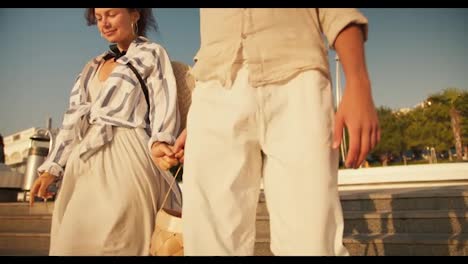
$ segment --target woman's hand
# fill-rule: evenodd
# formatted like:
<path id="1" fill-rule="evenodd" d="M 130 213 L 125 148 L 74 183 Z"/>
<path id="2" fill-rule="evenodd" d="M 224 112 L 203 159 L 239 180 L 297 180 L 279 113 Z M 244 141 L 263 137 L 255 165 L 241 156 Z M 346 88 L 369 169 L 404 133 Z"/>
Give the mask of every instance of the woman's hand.
<path id="1" fill-rule="evenodd" d="M 169 170 L 170 168 L 179 164 L 179 162 L 177 158 L 175 158 L 175 154 L 173 150 L 173 147 L 164 142 L 155 142 L 152 146 L 151 150 L 151 154 L 153 162 L 161 169 L 165 171 Z"/>
<path id="2" fill-rule="evenodd" d="M 47 191 L 48 187 L 55 181 L 56 177 L 53 175 L 47 172 L 43 172 L 35 181 L 31 189 L 30 194 L 30 206 L 33 206 L 34 202 L 36 196 L 45 199 L 49 199 L 55 194 Z"/>

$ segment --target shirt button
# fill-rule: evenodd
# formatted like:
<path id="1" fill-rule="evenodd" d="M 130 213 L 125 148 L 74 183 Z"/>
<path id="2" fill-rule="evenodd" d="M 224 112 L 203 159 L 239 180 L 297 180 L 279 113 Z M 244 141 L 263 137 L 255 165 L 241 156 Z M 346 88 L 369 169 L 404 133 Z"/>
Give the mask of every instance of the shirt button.
<path id="1" fill-rule="evenodd" d="M 246 39 L 246 34 L 242 33 L 241 36 L 242 39 Z"/>

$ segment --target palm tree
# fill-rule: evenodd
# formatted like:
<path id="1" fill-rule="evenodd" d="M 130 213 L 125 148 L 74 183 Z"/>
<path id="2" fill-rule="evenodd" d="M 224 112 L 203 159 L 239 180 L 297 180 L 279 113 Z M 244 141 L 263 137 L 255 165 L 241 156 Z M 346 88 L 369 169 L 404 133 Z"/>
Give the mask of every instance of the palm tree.
<path id="1" fill-rule="evenodd" d="M 458 162 L 462 160 L 462 144 L 461 121 L 462 116 L 459 108 L 462 107 L 466 103 L 465 100 L 467 92 L 460 90 L 456 88 L 446 88 L 443 92 L 436 94 L 431 95 L 427 100 L 428 105 L 435 104 L 440 104 L 444 106 L 449 108 L 449 113 L 451 121 L 451 125 L 454 138 L 457 158 Z"/>

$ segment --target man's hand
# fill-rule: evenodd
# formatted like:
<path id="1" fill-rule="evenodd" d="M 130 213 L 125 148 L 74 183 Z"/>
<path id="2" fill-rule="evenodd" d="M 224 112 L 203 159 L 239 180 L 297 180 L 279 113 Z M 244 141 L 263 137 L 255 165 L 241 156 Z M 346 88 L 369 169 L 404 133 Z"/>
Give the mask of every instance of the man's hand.
<path id="1" fill-rule="evenodd" d="M 182 164 L 184 161 L 184 151 L 187 134 L 186 129 L 184 129 L 177 139 L 174 145 L 175 158 L 176 157 Z"/>
<path id="2" fill-rule="evenodd" d="M 334 44 L 342 64 L 346 79 L 346 85 L 343 99 L 338 108 L 335 118 L 334 140 L 333 147 L 338 148 L 341 142 L 344 125 L 348 128 L 350 139 L 349 151 L 345 163 L 346 167 L 358 168 L 362 163 L 371 149 L 375 147 L 380 140 L 380 131 L 377 113 L 372 99 L 371 86 L 365 61 L 364 46 L 364 32 L 361 26 L 355 24 L 351 24 L 339 33 Z"/>
<path id="3" fill-rule="evenodd" d="M 345 163 L 346 167 L 358 168 L 362 164 L 370 150 L 374 148 L 380 140 L 380 131 L 377 114 L 371 97 L 357 93 L 358 89 L 349 87 L 353 85 L 369 85 L 364 83 L 349 83 L 346 87 L 344 96 L 335 116 L 334 142 L 332 147 L 339 148 L 343 134 L 343 129 L 345 125 L 348 129 L 350 141 L 348 154 Z"/>

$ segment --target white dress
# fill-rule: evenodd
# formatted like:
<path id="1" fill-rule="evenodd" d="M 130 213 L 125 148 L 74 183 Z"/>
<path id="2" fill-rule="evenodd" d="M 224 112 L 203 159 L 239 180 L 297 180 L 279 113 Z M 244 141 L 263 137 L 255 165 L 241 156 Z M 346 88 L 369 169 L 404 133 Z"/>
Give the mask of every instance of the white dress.
<path id="1" fill-rule="evenodd" d="M 50 255 L 148 255 L 151 235 L 153 231 L 156 212 L 168 188 L 168 183 L 161 176 L 161 172 L 153 163 L 147 149 L 148 136 L 142 127 L 133 129 L 113 127 L 114 139 L 84 163 L 79 157 L 79 146 L 87 142 L 87 136 L 74 148 L 69 157 L 56 201 L 52 219 Z M 91 102 L 96 98 L 102 85 L 98 78 L 96 73 L 90 86 L 90 98 Z M 180 208 L 180 204 L 170 198 L 165 207 Z M 87 131 L 97 128 L 92 126 Z"/>

